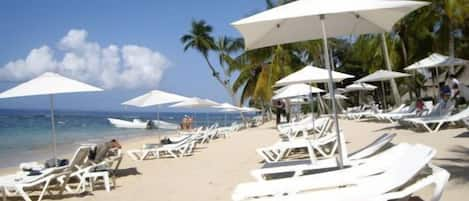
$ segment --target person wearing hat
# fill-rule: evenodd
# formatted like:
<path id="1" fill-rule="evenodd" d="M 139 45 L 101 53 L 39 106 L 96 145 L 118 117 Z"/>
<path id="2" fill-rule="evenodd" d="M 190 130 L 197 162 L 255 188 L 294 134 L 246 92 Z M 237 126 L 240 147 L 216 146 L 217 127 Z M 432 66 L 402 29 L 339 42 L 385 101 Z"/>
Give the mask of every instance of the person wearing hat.
<path id="1" fill-rule="evenodd" d="M 445 114 L 449 114 L 454 107 L 454 103 L 453 102 L 450 98 L 451 98 L 451 90 L 448 86 L 444 86 L 440 88 L 440 95 L 441 97 L 438 106 L 437 110 L 438 108 L 439 115 Z"/>

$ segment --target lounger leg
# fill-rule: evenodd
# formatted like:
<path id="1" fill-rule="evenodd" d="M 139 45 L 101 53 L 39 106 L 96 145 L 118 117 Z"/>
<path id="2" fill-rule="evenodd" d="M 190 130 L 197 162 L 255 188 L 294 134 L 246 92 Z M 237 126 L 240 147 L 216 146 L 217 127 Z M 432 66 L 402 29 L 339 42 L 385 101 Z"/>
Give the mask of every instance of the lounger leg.
<path id="1" fill-rule="evenodd" d="M 6 187 L 3 187 L 2 190 L 2 196 L 3 194 L 2 198 L 3 196 L 3 201 L 6 201 L 7 199 L 7 195 L 6 191 L 7 191 Z"/>
<path id="2" fill-rule="evenodd" d="M 107 192 L 110 192 L 110 185 L 109 176 L 110 175 L 106 174 L 103 176 L 105 188 Z"/>
<path id="3" fill-rule="evenodd" d="M 49 186 L 50 180 L 47 180 L 44 186 L 43 185 L 43 190 L 42 190 L 40 195 L 37 201 L 41 201 L 45 193 Z"/>
<path id="4" fill-rule="evenodd" d="M 422 125 L 426 128 L 428 132 L 432 133 L 433 132 L 431 128 L 425 123 L 422 123 Z"/>
<path id="5" fill-rule="evenodd" d="M 430 165 L 430 166 L 434 172 L 436 178 L 435 179 L 435 183 L 434 181 L 435 186 L 431 200 L 432 201 L 438 201 L 441 199 L 444 189 L 445 186 L 449 179 L 450 175 L 447 171 L 439 167 L 432 165 Z"/>
<path id="6" fill-rule="evenodd" d="M 269 155 L 262 149 L 257 149 L 256 152 L 267 162 L 271 162 L 273 161 Z"/>
<path id="7" fill-rule="evenodd" d="M 175 153 L 172 151 L 168 151 L 170 155 L 171 155 L 175 158 L 179 158 L 178 157 L 177 153 Z"/>
<path id="8" fill-rule="evenodd" d="M 22 196 L 25 201 L 32 201 L 29 196 L 22 188 L 23 187 L 17 187 L 17 192 Z"/>
<path id="9" fill-rule="evenodd" d="M 438 132 L 440 128 L 440 127 L 445 123 L 441 121 L 441 123 L 440 121 L 432 132 Z"/>

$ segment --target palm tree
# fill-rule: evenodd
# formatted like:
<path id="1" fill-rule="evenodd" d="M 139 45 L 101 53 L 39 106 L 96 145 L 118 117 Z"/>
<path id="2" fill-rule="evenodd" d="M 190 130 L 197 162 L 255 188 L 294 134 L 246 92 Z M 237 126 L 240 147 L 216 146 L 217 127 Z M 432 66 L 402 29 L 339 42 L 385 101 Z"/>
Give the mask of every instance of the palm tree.
<path id="1" fill-rule="evenodd" d="M 209 52 L 214 50 L 220 52 L 221 58 L 226 56 L 235 49 L 235 44 L 229 46 L 229 39 L 223 37 L 223 41 L 218 41 L 218 47 L 214 39 L 211 35 L 213 30 L 214 29 L 203 20 L 193 20 L 191 24 L 191 28 L 189 32 L 181 37 L 181 41 L 184 46 L 184 51 L 186 51 L 190 48 L 194 49 L 201 53 L 205 60 L 211 72 L 213 77 L 223 86 L 230 96 L 234 104 L 239 105 L 236 100 L 236 95 L 232 89 L 229 79 L 225 78 L 223 79 L 220 74 L 212 64 L 209 58 Z M 228 76 L 224 73 L 225 77 Z M 223 62 L 220 62 L 222 66 Z"/>

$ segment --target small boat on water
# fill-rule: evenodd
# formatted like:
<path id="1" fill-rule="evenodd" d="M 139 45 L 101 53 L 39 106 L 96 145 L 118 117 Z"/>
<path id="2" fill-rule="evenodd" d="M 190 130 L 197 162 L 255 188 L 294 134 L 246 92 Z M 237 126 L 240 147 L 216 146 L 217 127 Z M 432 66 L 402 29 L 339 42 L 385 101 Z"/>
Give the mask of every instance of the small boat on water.
<path id="1" fill-rule="evenodd" d="M 132 121 L 122 120 L 123 119 L 108 118 L 108 121 L 114 126 L 118 128 L 125 128 L 146 129 L 159 129 L 157 128 L 166 129 L 176 129 L 179 127 L 178 125 L 163 121 L 159 120 L 145 121 L 143 121 L 139 119 L 133 119 Z"/>

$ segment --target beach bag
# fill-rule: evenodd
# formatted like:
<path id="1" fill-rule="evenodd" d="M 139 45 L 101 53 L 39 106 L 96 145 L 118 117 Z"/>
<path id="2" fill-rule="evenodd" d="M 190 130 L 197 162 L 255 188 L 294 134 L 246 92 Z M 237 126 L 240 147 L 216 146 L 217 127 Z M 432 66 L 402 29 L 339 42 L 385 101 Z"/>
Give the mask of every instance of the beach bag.
<path id="1" fill-rule="evenodd" d="M 67 159 L 56 159 L 57 168 L 58 167 L 60 167 L 65 166 L 69 164 L 69 160 Z M 47 168 L 55 167 L 54 164 L 54 159 L 50 159 L 46 161 L 44 165 Z"/>
<path id="2" fill-rule="evenodd" d="M 161 140 L 160 143 L 163 144 L 171 144 L 172 143 L 170 139 L 169 138 L 165 138 Z"/>

